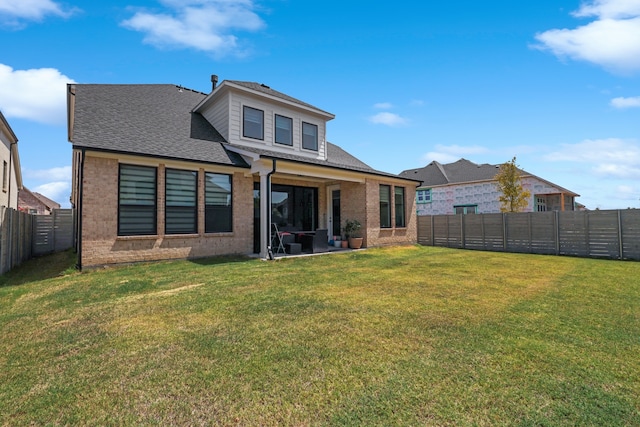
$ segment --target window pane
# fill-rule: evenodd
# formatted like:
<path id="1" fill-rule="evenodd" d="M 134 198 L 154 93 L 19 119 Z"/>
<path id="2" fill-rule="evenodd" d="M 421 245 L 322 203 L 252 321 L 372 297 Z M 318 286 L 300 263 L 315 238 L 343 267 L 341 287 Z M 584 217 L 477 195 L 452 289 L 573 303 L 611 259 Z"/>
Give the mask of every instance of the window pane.
<path id="1" fill-rule="evenodd" d="M 250 107 L 244 106 L 243 109 L 243 136 L 258 139 L 263 139 L 263 128 L 264 114 L 262 110 L 255 109 Z"/>
<path id="2" fill-rule="evenodd" d="M 290 118 L 278 115 L 275 115 L 275 142 L 278 143 L 291 146 L 292 144 L 292 119 Z"/>
<path id="3" fill-rule="evenodd" d="M 380 228 L 391 228 L 391 209 L 390 200 L 391 196 L 390 191 L 390 186 L 386 185 L 380 185 L 379 194 L 380 192 Z"/>
<path id="4" fill-rule="evenodd" d="M 120 165 L 119 178 L 118 230 L 118 235 L 124 236 L 129 235 L 153 235 L 157 233 L 156 226 L 156 199 L 156 168 L 150 167 L 127 165 Z"/>
<path id="5" fill-rule="evenodd" d="M 166 234 L 185 234 L 197 232 L 197 172 L 171 169 L 166 169 L 165 212 L 165 230 Z"/>
<path id="6" fill-rule="evenodd" d="M 394 187 L 395 197 L 395 227 L 405 227 L 405 206 L 404 187 Z"/>
<path id="7" fill-rule="evenodd" d="M 302 127 L 303 138 L 302 145 L 303 148 L 318 151 L 317 126 L 315 125 L 303 122 Z"/>
<path id="8" fill-rule="evenodd" d="M 232 176 L 224 174 L 206 173 L 205 176 L 205 233 L 224 232 L 232 232 Z"/>

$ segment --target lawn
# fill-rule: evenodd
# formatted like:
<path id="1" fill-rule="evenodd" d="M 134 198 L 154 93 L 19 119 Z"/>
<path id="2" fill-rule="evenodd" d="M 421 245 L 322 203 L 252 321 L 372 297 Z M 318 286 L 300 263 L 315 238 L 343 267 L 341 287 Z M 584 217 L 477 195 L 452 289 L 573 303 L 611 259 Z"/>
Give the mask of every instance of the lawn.
<path id="1" fill-rule="evenodd" d="M 227 258 L 134 265 L 83 272 L 73 271 L 73 254 L 68 252 L 37 259 L 0 278 L 0 425 L 422 425 L 623 426 L 640 424 L 640 263 L 547 256 L 470 251 L 415 246 L 388 248 L 267 262 L 255 259 Z"/>

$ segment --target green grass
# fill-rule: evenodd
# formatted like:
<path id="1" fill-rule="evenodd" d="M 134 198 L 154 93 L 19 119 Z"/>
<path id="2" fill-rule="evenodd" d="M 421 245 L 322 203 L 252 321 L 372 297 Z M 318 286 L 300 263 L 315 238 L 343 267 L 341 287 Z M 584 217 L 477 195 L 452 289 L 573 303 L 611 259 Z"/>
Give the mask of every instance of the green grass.
<path id="1" fill-rule="evenodd" d="M 418 425 L 627 426 L 640 424 L 640 263 L 415 247 L 402 247 L 266 262 L 242 257 L 136 265 L 78 273 L 71 252 L 33 260 L 0 279 L 0 425 Z"/>

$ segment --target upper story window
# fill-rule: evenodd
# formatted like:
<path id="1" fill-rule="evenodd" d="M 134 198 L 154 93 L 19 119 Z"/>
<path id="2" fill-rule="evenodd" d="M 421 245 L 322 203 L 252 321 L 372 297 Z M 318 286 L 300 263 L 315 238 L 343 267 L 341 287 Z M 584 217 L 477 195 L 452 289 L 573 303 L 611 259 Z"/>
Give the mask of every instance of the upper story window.
<path id="1" fill-rule="evenodd" d="M 243 136 L 246 137 L 263 140 L 264 138 L 264 112 L 261 110 L 246 106 L 243 106 Z"/>
<path id="2" fill-rule="evenodd" d="M 302 122 L 302 148 L 311 150 L 318 151 L 318 126 L 306 122 Z"/>
<path id="3" fill-rule="evenodd" d="M 292 119 L 287 117 L 276 114 L 275 117 L 275 142 L 281 144 L 291 146 L 293 145 L 292 140 Z"/>
<path id="4" fill-rule="evenodd" d="M 143 235 L 155 235 L 157 231 L 156 213 L 157 173 L 155 167 L 151 167 L 121 164 L 119 170 L 118 215 L 118 236 Z"/>
<path id="5" fill-rule="evenodd" d="M 430 203 L 432 200 L 432 194 L 431 189 L 424 189 L 422 190 L 417 190 L 416 193 L 416 202 L 419 203 Z"/>

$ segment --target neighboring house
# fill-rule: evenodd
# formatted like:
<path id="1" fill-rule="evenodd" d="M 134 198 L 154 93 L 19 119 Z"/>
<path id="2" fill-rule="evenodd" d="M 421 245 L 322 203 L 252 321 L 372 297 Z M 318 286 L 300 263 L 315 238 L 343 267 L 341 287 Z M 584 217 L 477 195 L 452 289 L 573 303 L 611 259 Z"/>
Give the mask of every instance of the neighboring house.
<path id="1" fill-rule="evenodd" d="M 60 204 L 37 192 L 32 192 L 25 187 L 24 187 L 19 191 L 18 200 L 18 206 L 19 210 L 32 214 L 45 215 L 50 215 L 53 209 L 60 209 Z"/>
<path id="2" fill-rule="evenodd" d="M 18 152 L 18 139 L 6 120 L 1 111 L 0 113 L 0 148 L 0 156 L 2 163 L 2 191 L 0 194 L 0 206 L 18 209 L 18 191 L 23 187 L 19 155 Z"/>
<path id="3" fill-rule="evenodd" d="M 258 83 L 225 80 L 217 86 L 217 77 L 212 75 L 213 89 L 207 94 L 169 84 L 145 85 L 68 84 L 68 130 L 73 149 L 72 205 L 78 210 L 78 250 L 80 267 L 127 262 L 256 253 L 267 258 L 273 224 L 288 230 L 328 229 L 328 236 L 339 235 L 346 219 L 357 219 L 363 224 L 362 233 L 367 246 L 414 243 L 416 239 L 415 180 L 375 170 L 326 140 L 326 124 L 334 115 Z"/>
<path id="4" fill-rule="evenodd" d="M 499 199 L 501 194 L 497 188 L 495 176 L 499 172 L 500 165 L 476 164 L 465 159 L 461 159 L 453 163 L 444 164 L 434 161 L 422 168 L 403 171 L 400 175 L 404 177 L 418 180 L 422 183 L 416 191 L 416 206 L 418 215 L 464 214 L 485 213 L 499 213 L 501 205 Z M 525 171 L 521 170 L 522 175 L 521 180 L 523 188 L 530 191 L 531 197 L 524 212 L 541 211 L 559 211 L 576 210 L 575 199 L 580 195 Z"/>

